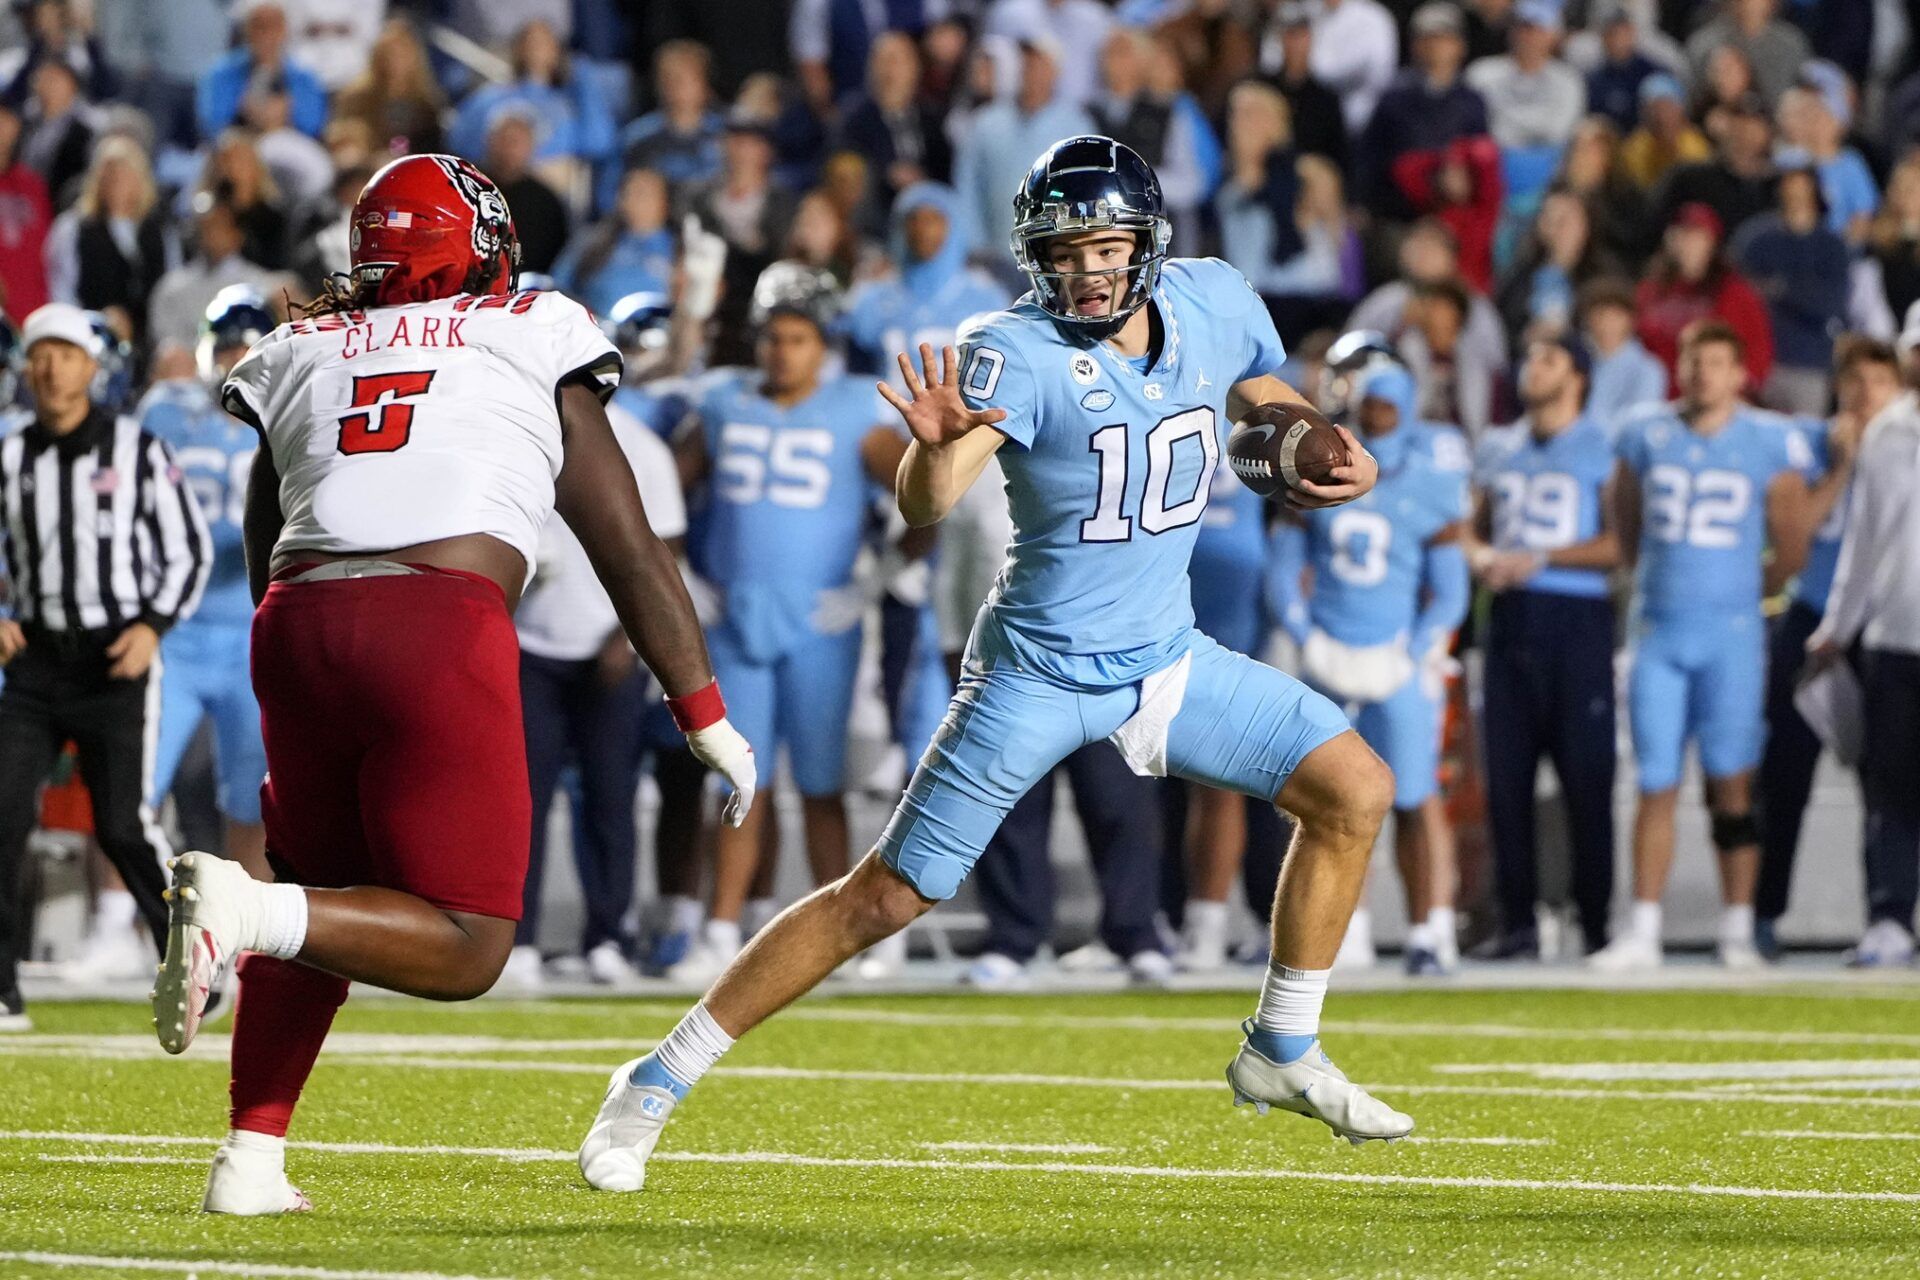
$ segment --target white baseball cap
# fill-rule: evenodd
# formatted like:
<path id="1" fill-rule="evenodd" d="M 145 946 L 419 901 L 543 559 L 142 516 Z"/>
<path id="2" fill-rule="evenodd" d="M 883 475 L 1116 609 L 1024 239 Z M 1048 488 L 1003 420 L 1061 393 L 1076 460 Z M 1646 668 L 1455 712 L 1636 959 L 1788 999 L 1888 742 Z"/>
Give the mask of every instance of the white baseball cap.
<path id="1" fill-rule="evenodd" d="M 28 351 L 42 339 L 57 339 L 78 346 L 97 359 L 100 354 L 100 345 L 85 311 L 71 304 L 53 302 L 42 305 L 27 317 L 22 332 L 22 349 Z"/>

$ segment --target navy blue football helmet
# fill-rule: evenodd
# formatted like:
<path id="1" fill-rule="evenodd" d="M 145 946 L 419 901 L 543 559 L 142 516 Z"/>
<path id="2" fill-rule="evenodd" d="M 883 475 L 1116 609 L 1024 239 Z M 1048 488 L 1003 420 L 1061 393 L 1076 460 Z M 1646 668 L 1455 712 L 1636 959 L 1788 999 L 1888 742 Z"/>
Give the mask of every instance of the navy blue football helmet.
<path id="1" fill-rule="evenodd" d="M 134 397 L 134 357 L 130 344 L 121 338 L 104 315 L 97 311 L 87 311 L 86 315 L 95 340 L 97 369 L 90 387 L 91 399 L 97 404 L 116 414 L 123 413 L 131 408 Z"/>
<path id="2" fill-rule="evenodd" d="M 771 318 L 780 314 L 793 314 L 812 321 L 820 331 L 823 339 L 831 339 L 843 302 L 840 288 L 830 272 L 809 266 L 803 262 L 788 260 L 773 263 L 762 272 L 755 283 L 748 320 L 751 328 L 757 335 Z"/>
<path id="3" fill-rule="evenodd" d="M 648 381 L 668 359 L 672 317 L 671 303 L 666 294 L 643 291 L 626 295 L 617 301 L 606 316 L 600 319 L 600 328 L 621 352 L 625 363 L 626 381 L 637 384 Z"/>
<path id="4" fill-rule="evenodd" d="M 217 390 L 235 359 L 222 366 L 219 353 L 237 348 L 244 350 L 277 327 L 277 322 L 263 295 L 251 285 L 238 284 L 224 288 L 215 296 L 204 315 L 196 351 L 196 363 L 202 380 Z"/>
<path id="5" fill-rule="evenodd" d="M 1314 397 L 1323 413 L 1337 421 L 1350 417 L 1353 409 L 1352 391 L 1366 374 L 1377 367 L 1389 365 L 1407 368 L 1406 362 L 1389 338 L 1378 330 L 1354 330 L 1343 334 L 1329 347 Z"/>
<path id="6" fill-rule="evenodd" d="M 1010 245 L 1017 264 L 1031 283 L 1036 302 L 1055 319 L 1096 341 L 1112 335 L 1148 300 L 1158 282 L 1170 246 L 1171 230 L 1157 176 L 1136 152 L 1111 138 L 1081 135 L 1055 143 L 1035 161 L 1014 200 L 1015 223 Z M 1047 241 L 1057 235 L 1109 229 L 1133 232 L 1135 247 L 1129 266 L 1120 272 L 1059 272 L 1052 269 L 1046 257 Z M 1131 275 L 1125 288 L 1116 288 L 1107 314 L 1087 317 L 1076 313 L 1066 283 L 1079 275 Z"/>

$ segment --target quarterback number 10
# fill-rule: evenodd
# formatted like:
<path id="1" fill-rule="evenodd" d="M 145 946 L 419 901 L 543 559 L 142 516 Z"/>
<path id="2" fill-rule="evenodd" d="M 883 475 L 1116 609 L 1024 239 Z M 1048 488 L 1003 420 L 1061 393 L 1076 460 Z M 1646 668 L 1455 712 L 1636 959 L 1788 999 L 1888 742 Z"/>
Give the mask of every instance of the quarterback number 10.
<path id="1" fill-rule="evenodd" d="M 414 412 L 414 405 L 397 402 L 403 399 L 423 395 L 430 389 L 436 371 L 417 371 L 358 376 L 352 379 L 352 407 L 370 410 L 350 414 L 340 419 L 339 452 L 348 455 L 394 452 L 408 443 Z M 370 409 L 377 404 L 380 408 L 376 416 Z"/>

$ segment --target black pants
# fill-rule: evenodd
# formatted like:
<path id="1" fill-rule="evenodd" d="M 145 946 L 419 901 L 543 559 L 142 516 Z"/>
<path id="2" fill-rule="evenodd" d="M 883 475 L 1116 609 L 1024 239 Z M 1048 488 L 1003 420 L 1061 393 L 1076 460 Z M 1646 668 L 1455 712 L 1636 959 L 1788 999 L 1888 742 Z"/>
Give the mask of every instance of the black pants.
<path id="1" fill-rule="evenodd" d="M 1865 738 L 1861 772 L 1867 807 L 1865 862 L 1869 921 L 1893 920 L 1912 930 L 1920 885 L 1920 655 L 1868 649 L 1864 661 Z"/>
<path id="2" fill-rule="evenodd" d="M 1563 793 L 1572 847 L 1572 889 L 1588 946 L 1604 942 L 1613 881 L 1613 790 L 1615 767 L 1614 611 L 1610 601 L 1512 590 L 1495 596 L 1490 613 L 1486 650 L 1484 708 L 1489 818 L 1494 850 L 1496 888 L 1506 930 L 1530 927 L 1538 893 L 1535 789 L 1536 769 L 1543 754 L 1552 762 Z"/>
<path id="3" fill-rule="evenodd" d="M 1134 775 L 1110 743 L 1096 742 L 1076 751 L 1034 785 L 1012 808 L 985 850 L 973 874 L 990 925 L 985 950 L 1028 961 L 1053 932 L 1057 888 L 1049 855 L 1055 779 L 1062 771 L 1068 775 L 1101 893 L 1100 938 L 1121 958 L 1160 945 L 1153 921 L 1157 903 L 1162 847 L 1156 780 Z"/>
<path id="4" fill-rule="evenodd" d="M 0 695 L 0 989 L 10 989 L 30 930 L 21 885 L 26 842 L 37 821 L 39 791 L 69 739 L 78 745 L 80 772 L 90 794 L 97 840 L 124 880 L 158 946 L 164 950 L 167 922 L 165 862 L 172 853 L 145 803 L 144 787 L 149 773 L 160 697 L 152 675 L 133 681 L 109 679 L 104 649 L 114 638 L 113 632 L 57 633 L 35 630 L 28 631 L 29 646 L 8 665 Z"/>
<path id="5" fill-rule="evenodd" d="M 1767 739 L 1758 777 L 1758 807 L 1763 818 L 1760 868 L 1755 913 L 1761 919 L 1776 920 L 1787 911 L 1794 862 L 1822 743 L 1794 706 L 1795 685 L 1806 658 L 1805 643 L 1820 623 L 1820 614 L 1796 600 L 1774 620 L 1770 632 L 1766 703 Z"/>
<path id="6" fill-rule="evenodd" d="M 515 945 L 531 945 L 537 937 L 546 844 L 546 820 L 561 770 L 570 760 L 577 765 L 581 784 L 580 817 L 572 842 L 587 915 L 581 950 L 587 951 L 607 940 L 622 941 L 622 922 L 634 897 L 637 851 L 634 803 L 644 748 L 643 723 L 646 676 L 637 672 L 612 688 L 602 682 L 596 660 L 565 661 L 521 654 L 521 691 L 533 812 L 529 865 L 521 919 L 516 929 Z"/>

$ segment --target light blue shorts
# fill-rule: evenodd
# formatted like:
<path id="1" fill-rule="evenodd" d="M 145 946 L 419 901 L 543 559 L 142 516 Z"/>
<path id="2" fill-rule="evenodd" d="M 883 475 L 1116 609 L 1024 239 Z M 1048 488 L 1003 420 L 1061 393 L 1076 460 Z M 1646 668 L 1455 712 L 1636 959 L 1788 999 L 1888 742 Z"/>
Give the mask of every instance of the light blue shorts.
<path id="1" fill-rule="evenodd" d="M 1695 740 L 1704 774 L 1713 780 L 1741 774 L 1759 765 L 1765 738 L 1766 639 L 1761 617 L 1757 614 L 1644 618 L 1637 625 L 1629 689 L 1630 724 L 1641 793 L 1661 792 L 1679 786 L 1687 741 Z"/>
<path id="2" fill-rule="evenodd" d="M 1355 729 L 1393 771 L 1395 782 L 1394 808 L 1401 811 L 1415 810 L 1437 790 L 1440 742 L 1440 705 L 1427 692 L 1418 674 L 1385 700 L 1359 706 L 1354 713 Z"/>
<path id="3" fill-rule="evenodd" d="M 862 630 L 858 625 L 836 636 L 810 633 L 794 641 L 772 662 L 754 662 L 729 627 L 723 624 L 707 631 L 709 656 L 727 705 L 729 719 L 754 749 L 764 784 L 771 782 L 778 747 L 785 744 L 796 788 L 807 797 L 838 795 L 844 788 L 847 731 L 861 649 Z"/>
<path id="4" fill-rule="evenodd" d="M 1138 683 L 1110 688 L 1069 685 L 1020 668 L 984 625 L 976 634 L 958 691 L 877 846 L 882 859 L 927 899 L 951 898 L 1014 803 L 1058 762 L 1084 745 L 1112 736 L 1137 773 L 1175 776 L 1272 800 L 1307 754 L 1350 727 L 1336 705 L 1295 679 L 1192 631 L 1184 658 Z"/>
<path id="5" fill-rule="evenodd" d="M 150 803 L 157 809 L 171 791 L 179 763 L 204 717 L 213 719 L 218 809 L 231 820 L 243 823 L 261 822 L 260 790 L 267 770 L 259 707 L 252 688 L 249 662 L 250 626 L 188 622 L 169 631 L 162 641 L 161 710 Z"/>

